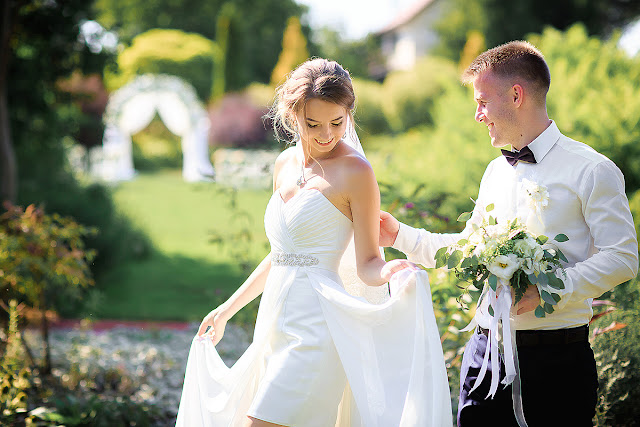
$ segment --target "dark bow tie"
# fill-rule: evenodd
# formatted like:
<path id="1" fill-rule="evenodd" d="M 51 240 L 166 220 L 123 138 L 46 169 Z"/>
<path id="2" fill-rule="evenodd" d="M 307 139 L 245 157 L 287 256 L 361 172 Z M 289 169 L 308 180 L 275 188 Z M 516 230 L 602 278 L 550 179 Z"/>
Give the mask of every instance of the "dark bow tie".
<path id="1" fill-rule="evenodd" d="M 522 161 L 530 163 L 536 163 L 535 157 L 533 153 L 527 145 L 522 150 L 518 151 L 510 151 L 502 149 L 501 151 L 510 165 L 514 166 L 519 162 L 517 161 Z"/>

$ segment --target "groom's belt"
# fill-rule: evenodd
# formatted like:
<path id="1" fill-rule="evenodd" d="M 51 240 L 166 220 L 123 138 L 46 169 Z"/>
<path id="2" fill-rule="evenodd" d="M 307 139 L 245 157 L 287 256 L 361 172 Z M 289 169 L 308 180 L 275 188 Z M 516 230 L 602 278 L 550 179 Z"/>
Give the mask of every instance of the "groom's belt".
<path id="1" fill-rule="evenodd" d="M 587 324 L 579 327 L 553 330 L 516 330 L 516 342 L 517 346 L 536 346 L 559 345 L 564 345 L 579 342 L 584 342 L 588 341 L 589 330 Z M 478 327 L 478 333 L 488 336 L 490 330 Z"/>

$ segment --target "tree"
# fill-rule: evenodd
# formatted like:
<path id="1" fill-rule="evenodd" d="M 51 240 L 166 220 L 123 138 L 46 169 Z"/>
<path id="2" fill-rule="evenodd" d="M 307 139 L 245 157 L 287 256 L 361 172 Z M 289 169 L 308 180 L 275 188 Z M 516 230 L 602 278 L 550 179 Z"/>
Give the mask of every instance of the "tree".
<path id="1" fill-rule="evenodd" d="M 92 54 L 84 43 L 79 42 L 79 26 L 82 21 L 90 18 L 91 3 L 81 0 L 52 1 L 28 0 L 6 0 L 2 4 L 0 59 L 0 177 L 0 198 L 17 201 L 19 197 L 19 185 L 32 171 L 21 171 L 21 164 L 38 159 L 42 162 L 43 173 L 56 174 L 62 169 L 64 160 L 61 148 L 62 137 L 70 133 L 80 112 L 71 108 L 56 86 L 57 79 L 70 75 L 72 70 L 79 69 L 86 72 L 101 70 L 108 57 L 108 53 Z"/>
<path id="2" fill-rule="evenodd" d="M 302 30 L 299 18 L 295 17 L 291 17 L 288 21 L 283 36 L 281 53 L 271 75 L 271 84 L 275 86 L 283 83 L 286 76 L 290 72 L 303 62 L 308 59 L 309 55 L 307 48 L 307 43 Z"/>
<path id="3" fill-rule="evenodd" d="M 48 335 L 48 324 L 46 312 L 50 305 L 51 296 L 62 286 L 81 287 L 94 284 L 88 264 L 95 255 L 93 251 L 86 250 L 82 236 L 96 231 L 78 224 L 70 218 L 63 218 L 56 214 L 46 215 L 43 210 L 32 205 L 24 209 L 7 203 L 5 207 L 7 211 L 0 217 L 0 277 L 2 277 L 3 289 L 8 286 L 9 293 L 27 300 L 32 305 L 42 312 L 43 360 L 42 372 L 47 375 L 51 371 L 51 362 Z"/>
<path id="4" fill-rule="evenodd" d="M 196 8 L 190 0 L 96 0 L 96 7 L 99 22 L 107 29 L 116 31 L 124 45 L 129 44 L 135 36 L 154 28 L 169 29 L 176 29 L 186 32 L 199 34 L 211 40 L 216 40 L 219 23 L 217 19 L 225 5 L 233 5 L 235 12 L 228 22 L 228 56 L 226 64 L 225 81 L 228 89 L 233 90 L 241 89 L 253 81 L 268 83 L 280 51 L 283 32 L 289 17 L 294 16 L 301 17 L 307 8 L 299 5 L 293 0 L 212 0 L 205 2 L 198 2 Z M 307 37 L 310 29 L 303 24 L 303 31 Z"/>
<path id="5" fill-rule="evenodd" d="M 504 0 L 451 0 L 446 4 L 447 10 L 436 28 L 441 40 L 437 53 L 455 60 L 459 60 L 459 55 L 466 41 L 468 33 L 475 30 L 485 35 L 487 47 L 493 47 L 512 40 L 523 39 L 528 33 L 539 33 L 548 26 L 561 30 L 567 29 L 576 22 L 581 22 L 587 30 L 588 34 L 607 38 L 616 28 L 620 28 L 640 15 L 640 2 L 625 0 L 570 0 L 566 1 L 548 0 L 524 0 L 520 1 Z"/>

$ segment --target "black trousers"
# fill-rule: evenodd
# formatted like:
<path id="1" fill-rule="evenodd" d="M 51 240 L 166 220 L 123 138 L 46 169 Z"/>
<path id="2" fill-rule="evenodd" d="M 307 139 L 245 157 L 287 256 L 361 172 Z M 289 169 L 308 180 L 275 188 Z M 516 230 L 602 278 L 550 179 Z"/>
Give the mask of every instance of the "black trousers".
<path id="1" fill-rule="evenodd" d="M 589 343 L 587 339 L 567 344 L 518 345 L 518 355 L 521 378 L 521 386 L 525 419 L 529 427 L 579 426 L 592 426 L 592 419 L 595 414 L 598 384 L 595 360 Z M 469 369 L 466 379 L 461 385 L 457 424 L 461 427 L 484 426 L 517 426 L 512 403 L 512 387 L 500 385 L 494 399 L 486 398 L 490 387 L 491 373 L 490 366 L 480 386 L 470 394 L 469 391 L 474 385 L 480 369 L 487 344 L 487 336 L 477 332 L 470 339 L 465 348 L 462 365 L 462 371 Z M 501 355 L 500 379 L 504 378 L 504 364 Z"/>

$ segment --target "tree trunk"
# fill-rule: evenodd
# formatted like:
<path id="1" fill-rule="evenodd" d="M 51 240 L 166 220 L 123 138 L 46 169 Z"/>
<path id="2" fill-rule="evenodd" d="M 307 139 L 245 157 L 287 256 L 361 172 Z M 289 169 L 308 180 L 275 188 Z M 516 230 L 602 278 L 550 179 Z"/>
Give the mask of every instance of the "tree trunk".
<path id="1" fill-rule="evenodd" d="M 8 200 L 15 203 L 17 195 L 17 164 L 11 136 L 9 112 L 7 94 L 8 65 L 10 56 L 10 40 L 13 22 L 12 18 L 15 12 L 17 6 L 14 1 L 8 0 L 2 1 L 0 27 L 0 136 L 0 201 Z"/>
<path id="2" fill-rule="evenodd" d="M 43 346 L 43 364 L 41 373 L 44 375 L 49 375 L 51 372 L 51 358 L 49 342 L 49 328 L 47 316 L 47 309 L 45 293 L 44 286 L 41 293 L 40 308 L 42 316 L 41 330 L 42 334 Z"/>

